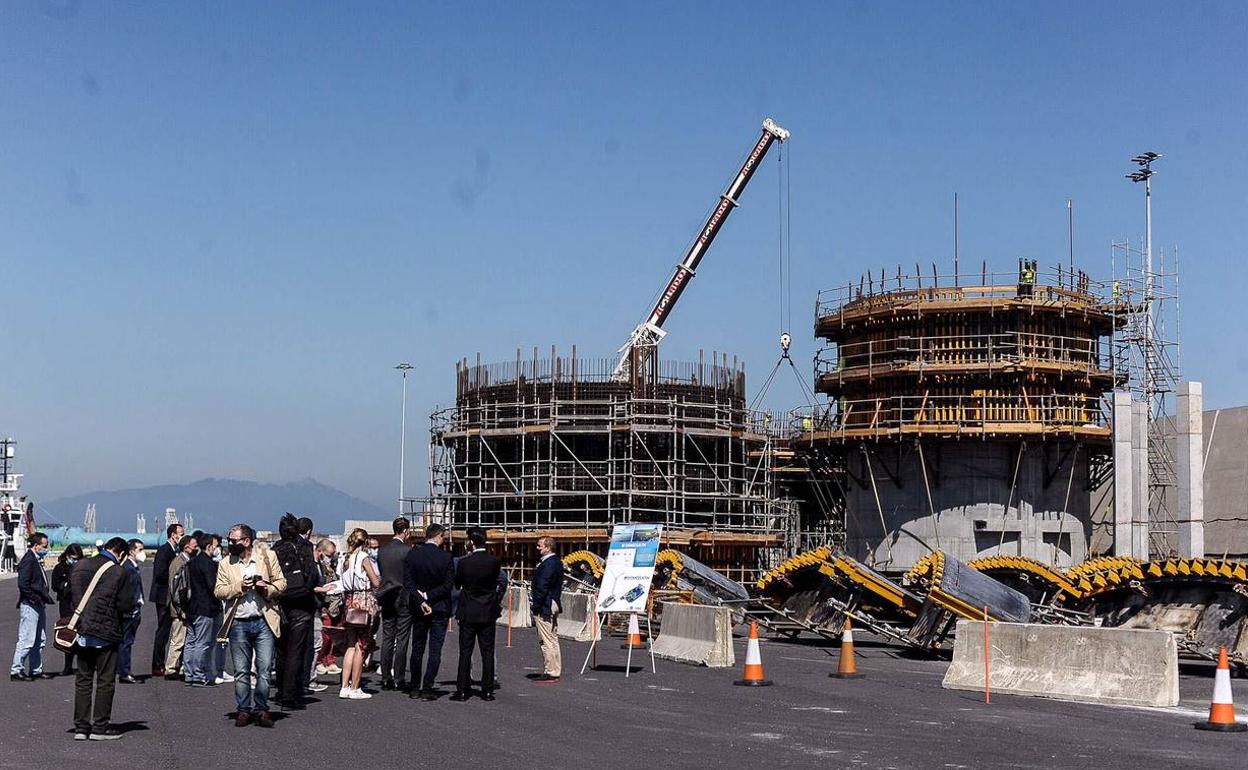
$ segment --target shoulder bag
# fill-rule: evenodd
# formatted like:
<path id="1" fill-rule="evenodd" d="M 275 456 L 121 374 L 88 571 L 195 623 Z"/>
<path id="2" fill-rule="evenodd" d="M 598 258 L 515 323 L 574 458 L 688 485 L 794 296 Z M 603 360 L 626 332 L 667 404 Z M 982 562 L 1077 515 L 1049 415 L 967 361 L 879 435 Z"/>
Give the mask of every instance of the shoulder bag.
<path id="1" fill-rule="evenodd" d="M 53 644 L 55 648 L 63 652 L 71 652 L 75 646 L 78 635 L 76 628 L 79 619 L 105 571 L 117 564 L 109 560 L 95 572 L 81 600 L 70 617 L 58 621 L 54 628 Z"/>

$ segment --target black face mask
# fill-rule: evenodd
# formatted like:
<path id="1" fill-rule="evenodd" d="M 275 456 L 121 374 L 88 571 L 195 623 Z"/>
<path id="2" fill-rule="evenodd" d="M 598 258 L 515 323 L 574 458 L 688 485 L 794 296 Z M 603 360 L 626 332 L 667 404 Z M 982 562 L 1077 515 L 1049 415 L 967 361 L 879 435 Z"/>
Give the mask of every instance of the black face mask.
<path id="1" fill-rule="evenodd" d="M 244 554 L 245 548 L 241 543 L 234 543 L 228 545 L 228 550 L 231 556 L 240 557 Z"/>

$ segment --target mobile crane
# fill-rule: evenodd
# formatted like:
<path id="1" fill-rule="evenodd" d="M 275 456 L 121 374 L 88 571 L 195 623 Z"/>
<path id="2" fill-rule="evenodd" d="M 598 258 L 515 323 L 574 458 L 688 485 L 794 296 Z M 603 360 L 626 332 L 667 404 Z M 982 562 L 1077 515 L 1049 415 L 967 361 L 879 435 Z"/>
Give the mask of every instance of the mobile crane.
<path id="1" fill-rule="evenodd" d="M 613 374 L 613 379 L 624 382 L 630 378 L 634 364 L 640 367 L 667 333 L 662 327 L 730 213 L 739 203 L 739 198 L 774 141 L 786 142 L 791 133 L 768 118 L 762 122 L 762 134 L 727 190 L 720 196 L 720 200 L 654 306 L 647 319 L 636 327 L 623 347 L 618 351 L 621 355 Z"/>

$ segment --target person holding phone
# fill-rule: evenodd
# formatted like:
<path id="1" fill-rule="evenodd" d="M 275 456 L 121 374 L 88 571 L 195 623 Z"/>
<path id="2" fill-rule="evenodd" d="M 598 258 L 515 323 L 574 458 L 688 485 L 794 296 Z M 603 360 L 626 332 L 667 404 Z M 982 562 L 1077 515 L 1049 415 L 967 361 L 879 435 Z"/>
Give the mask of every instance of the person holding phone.
<path id="1" fill-rule="evenodd" d="M 275 554 L 265 544 L 256 542 L 254 529 L 245 524 L 237 524 L 228 532 L 227 541 L 229 555 L 218 567 L 214 596 L 226 603 L 225 618 L 218 636 L 228 638 L 235 677 L 236 727 L 244 727 L 252 723 L 268 728 L 274 726 L 268 703 L 269 679 L 277 639 L 281 633 L 277 599 L 286 587 L 286 581 Z"/>

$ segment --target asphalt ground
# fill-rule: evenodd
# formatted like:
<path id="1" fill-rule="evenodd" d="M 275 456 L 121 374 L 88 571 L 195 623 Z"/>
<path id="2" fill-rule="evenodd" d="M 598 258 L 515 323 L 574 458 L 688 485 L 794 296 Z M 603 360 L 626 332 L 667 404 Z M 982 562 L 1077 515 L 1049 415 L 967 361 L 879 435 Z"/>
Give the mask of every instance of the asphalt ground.
<path id="1" fill-rule="evenodd" d="M 614 639 L 602 644 L 598 670 L 577 674 L 589 645 L 563 641 L 565 679 L 555 687 L 531 684 L 524 675 L 541 670 L 536 634 L 532 629 L 514 629 L 511 649 L 501 628 L 497 659 L 502 687 L 495 702 L 414 702 L 401 693 L 379 692 L 369 701 L 339 701 L 336 686 L 302 710 L 282 715 L 274 729 L 233 727 L 232 685 L 196 690 L 177 682 L 153 680 L 140 685 L 118 685 L 113 720 L 127 732 L 122 741 L 107 743 L 71 741 L 72 676 L 21 684 L 0 676 L 0 768 L 206 768 L 225 762 L 268 770 L 325 766 L 412 767 L 681 768 L 863 767 L 868 768 L 1240 768 L 1248 763 L 1248 734 L 1206 733 L 1192 728 L 1207 712 L 1213 674 L 1207 665 L 1183 666 L 1181 707 L 1173 710 L 1108 707 L 997 695 L 985 706 L 982 694 L 941 689 L 946 662 L 918 659 L 859 634 L 859 669 L 866 678 L 840 681 L 826 676 L 836 665 L 837 646 L 763 640 L 762 655 L 771 688 L 734 687 L 740 670 L 711 670 L 660 660 L 653 674 L 643 653 L 634 656 L 632 676 L 624 677 L 625 653 Z M 0 649 L 9 661 L 17 626 L 15 581 L 0 580 Z M 155 621 L 149 606 L 135 652 L 138 673 L 146 673 Z M 449 693 L 457 656 L 453 632 L 443 655 L 441 680 Z M 1244 719 L 1248 687 L 1238 678 L 1233 684 Z M 46 670 L 60 671 L 62 656 L 48 646 Z M 744 639 L 738 639 L 738 661 L 744 661 Z"/>

